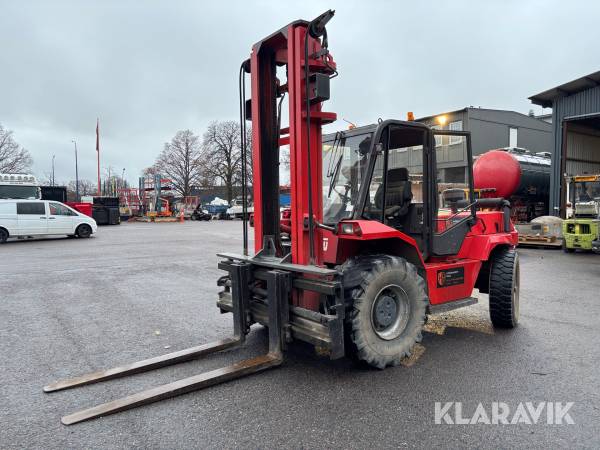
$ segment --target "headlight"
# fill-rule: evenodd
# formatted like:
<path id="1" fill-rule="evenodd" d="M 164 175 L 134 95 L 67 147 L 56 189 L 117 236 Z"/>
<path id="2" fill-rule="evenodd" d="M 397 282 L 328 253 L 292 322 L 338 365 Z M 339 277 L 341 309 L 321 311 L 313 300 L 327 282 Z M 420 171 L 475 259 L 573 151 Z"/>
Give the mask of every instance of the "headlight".
<path id="1" fill-rule="evenodd" d="M 349 222 L 341 222 L 339 225 L 339 230 L 340 234 L 349 235 L 361 236 L 362 235 L 362 231 L 360 227 L 357 223 Z"/>

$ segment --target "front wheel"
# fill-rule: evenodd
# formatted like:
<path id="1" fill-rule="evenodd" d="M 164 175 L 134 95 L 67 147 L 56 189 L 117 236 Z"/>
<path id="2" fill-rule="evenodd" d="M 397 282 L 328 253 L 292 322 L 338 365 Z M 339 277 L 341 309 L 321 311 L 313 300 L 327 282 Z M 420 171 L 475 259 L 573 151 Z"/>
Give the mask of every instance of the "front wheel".
<path id="1" fill-rule="evenodd" d="M 365 258 L 355 266 L 361 270 L 360 277 L 362 281 L 352 292 L 352 306 L 347 317 L 347 330 L 349 334 L 350 350 L 357 359 L 380 369 L 390 366 L 398 365 L 405 356 L 409 356 L 415 344 L 421 341 L 423 327 L 429 302 L 424 279 L 419 275 L 415 266 L 402 258 L 384 255 Z"/>
<path id="2" fill-rule="evenodd" d="M 576 249 L 567 247 L 566 241 L 564 240 L 563 239 L 562 248 L 565 253 L 573 253 L 575 250 Z"/>
<path id="3" fill-rule="evenodd" d="M 493 326 L 499 328 L 513 328 L 517 326 L 519 319 L 520 270 L 518 253 L 514 250 L 510 249 L 502 249 L 499 253 L 495 254 L 491 262 L 489 300 L 490 316 Z"/>
<path id="4" fill-rule="evenodd" d="M 83 224 L 78 227 L 76 231 L 76 235 L 81 238 L 88 238 L 92 235 L 92 230 L 90 226 L 85 224 Z"/>

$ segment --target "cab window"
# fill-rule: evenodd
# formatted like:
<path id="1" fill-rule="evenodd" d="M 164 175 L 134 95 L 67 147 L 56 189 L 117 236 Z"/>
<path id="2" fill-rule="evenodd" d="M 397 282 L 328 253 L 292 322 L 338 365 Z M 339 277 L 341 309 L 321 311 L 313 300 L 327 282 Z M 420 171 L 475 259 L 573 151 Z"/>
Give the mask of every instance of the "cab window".
<path id="1" fill-rule="evenodd" d="M 55 203 L 50 203 L 49 206 L 50 211 L 50 215 L 54 215 L 69 216 L 75 215 L 70 209 L 65 206 L 61 204 Z"/>
<path id="2" fill-rule="evenodd" d="M 413 237 L 421 247 L 422 245 L 424 214 L 424 187 L 423 183 L 424 149 L 428 136 L 425 132 L 423 127 L 392 125 L 382 133 L 382 151 L 377 153 L 367 199 L 363 213 L 363 217 L 382 222 Z"/>

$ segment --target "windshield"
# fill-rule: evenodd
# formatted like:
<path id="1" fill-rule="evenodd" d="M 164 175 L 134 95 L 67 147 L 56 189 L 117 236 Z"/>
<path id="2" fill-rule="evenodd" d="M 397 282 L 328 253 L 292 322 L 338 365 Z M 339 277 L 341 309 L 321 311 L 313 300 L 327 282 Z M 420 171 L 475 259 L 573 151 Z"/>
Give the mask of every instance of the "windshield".
<path id="1" fill-rule="evenodd" d="M 346 136 L 341 132 L 336 134 L 335 139 L 323 143 L 323 218 L 324 224 L 334 224 L 345 218 L 351 217 L 354 206 L 358 198 L 358 194 L 368 162 L 368 152 L 370 145 L 372 133 L 367 133 L 350 136 Z"/>
<path id="2" fill-rule="evenodd" d="M 7 185 L 0 185 L 0 198 L 5 199 L 40 199 L 40 192 L 37 186 L 8 185 Z"/>
<path id="3" fill-rule="evenodd" d="M 591 181 L 587 182 L 575 182 L 575 203 L 582 203 L 596 201 L 600 201 L 600 181 Z"/>

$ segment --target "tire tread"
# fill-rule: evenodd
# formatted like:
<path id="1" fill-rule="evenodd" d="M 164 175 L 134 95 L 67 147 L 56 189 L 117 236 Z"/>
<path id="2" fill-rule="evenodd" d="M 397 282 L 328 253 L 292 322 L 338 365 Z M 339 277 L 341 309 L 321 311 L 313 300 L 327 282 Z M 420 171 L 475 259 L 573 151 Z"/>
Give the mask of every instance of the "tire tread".
<path id="1" fill-rule="evenodd" d="M 504 249 L 495 255 L 490 271 L 489 302 L 490 317 L 493 325 L 499 328 L 513 328 L 517 325 L 514 319 L 513 302 L 513 281 L 514 267 L 517 256 L 514 250 Z"/>
<path id="2" fill-rule="evenodd" d="M 344 274 L 344 286 L 347 293 L 346 298 L 352 301 L 346 316 L 346 333 L 349 339 L 347 341 L 351 348 L 353 357 L 358 360 L 380 369 L 390 366 L 397 366 L 405 356 L 410 356 L 413 346 L 422 340 L 422 327 L 425 321 L 425 311 L 429 301 L 425 280 L 419 274 L 416 267 L 403 258 L 389 255 L 371 255 L 367 257 L 353 257 L 341 267 Z M 415 302 L 424 304 L 423 312 L 418 330 L 412 330 L 407 344 L 400 346 L 398 353 L 392 356 L 379 354 L 369 347 L 361 333 L 361 325 L 359 315 L 361 308 L 369 305 L 369 300 L 364 296 L 370 284 L 385 272 L 399 269 L 404 273 L 403 282 L 408 278 L 416 281 L 420 294 Z"/>

